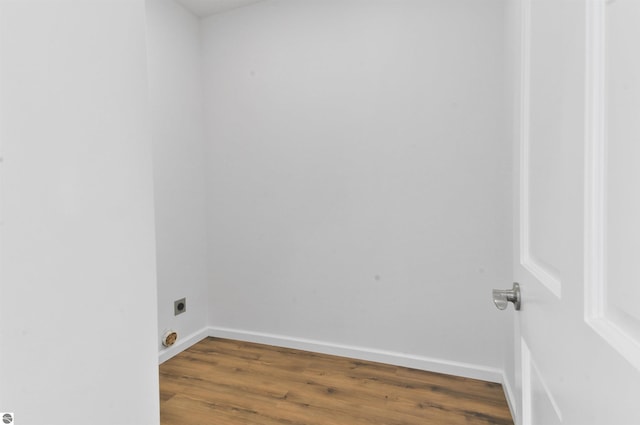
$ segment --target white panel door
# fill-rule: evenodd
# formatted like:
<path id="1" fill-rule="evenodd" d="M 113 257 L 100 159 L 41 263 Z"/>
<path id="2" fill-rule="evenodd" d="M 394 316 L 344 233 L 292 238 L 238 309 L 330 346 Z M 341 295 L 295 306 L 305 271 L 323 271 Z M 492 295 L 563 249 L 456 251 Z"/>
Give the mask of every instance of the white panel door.
<path id="1" fill-rule="evenodd" d="M 640 233 L 640 20 L 640 0 L 521 0 L 520 132 L 518 186 L 519 205 L 515 219 L 520 233 L 514 278 L 522 288 L 522 309 L 517 316 L 520 380 L 522 403 L 517 415 L 523 425 L 577 424 L 622 425 L 640 424 Z"/>

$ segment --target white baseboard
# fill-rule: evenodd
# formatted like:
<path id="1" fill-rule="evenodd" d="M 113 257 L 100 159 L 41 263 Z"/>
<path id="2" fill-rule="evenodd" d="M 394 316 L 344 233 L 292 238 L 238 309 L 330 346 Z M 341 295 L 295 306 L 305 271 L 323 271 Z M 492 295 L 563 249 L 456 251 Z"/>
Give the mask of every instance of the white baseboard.
<path id="1" fill-rule="evenodd" d="M 208 327 L 208 336 L 232 339 L 315 352 L 389 364 L 422 370 L 459 376 L 498 383 L 504 383 L 503 371 L 496 368 L 402 353 L 326 342 L 264 333 L 217 327 Z"/>
<path id="2" fill-rule="evenodd" d="M 172 346 L 168 348 L 160 350 L 159 355 L 159 365 L 185 350 L 205 338 L 209 336 L 209 329 L 205 327 L 183 338 L 179 338 L 177 342 Z"/>

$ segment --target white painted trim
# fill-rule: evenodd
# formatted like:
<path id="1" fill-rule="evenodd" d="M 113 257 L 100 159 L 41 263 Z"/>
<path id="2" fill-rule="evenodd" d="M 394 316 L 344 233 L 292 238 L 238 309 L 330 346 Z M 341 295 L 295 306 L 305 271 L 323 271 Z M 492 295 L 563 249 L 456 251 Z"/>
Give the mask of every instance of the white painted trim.
<path id="1" fill-rule="evenodd" d="M 534 425 L 532 416 L 533 408 L 533 397 L 532 374 L 535 374 L 543 389 L 545 394 L 551 405 L 560 423 L 563 423 L 563 416 L 558 404 L 555 399 L 540 371 L 532 357 L 531 352 L 523 337 L 521 339 L 522 361 L 522 375 L 523 409 L 523 416 L 522 425 Z"/>
<path id="2" fill-rule="evenodd" d="M 521 366 L 522 398 L 522 425 L 532 425 L 532 396 L 531 373 L 531 353 L 523 337 L 521 339 Z"/>
<path id="3" fill-rule="evenodd" d="M 529 170 L 528 164 L 529 152 L 529 120 L 530 86 L 529 70 L 530 64 L 530 0 L 522 0 L 521 5 L 522 9 L 521 14 L 521 74 L 520 91 L 521 95 L 520 104 L 520 203 L 520 263 L 524 264 L 528 255 L 529 227 L 529 201 L 528 192 L 529 184 L 528 180 Z"/>
<path id="4" fill-rule="evenodd" d="M 585 229 L 584 267 L 585 281 L 584 319 L 604 340 L 632 364 L 636 369 L 640 370 L 640 341 L 628 332 L 613 318 L 607 315 L 606 248 L 606 225 L 607 221 L 606 204 L 607 164 L 606 101 L 606 3 L 602 0 L 590 0 L 588 3 L 586 29 L 586 58 L 585 157 Z"/>
<path id="5" fill-rule="evenodd" d="M 561 299 L 561 280 L 550 270 L 539 263 L 530 253 L 530 165 L 530 67 L 531 45 L 531 30 L 530 26 L 531 16 L 531 0 L 522 0 L 521 23 L 521 77 L 520 134 L 520 259 L 521 265 L 557 297 Z"/>
<path id="6" fill-rule="evenodd" d="M 159 364 L 163 363 L 207 337 L 216 337 L 271 345 L 351 358 L 378 362 L 428 371 L 476 379 L 503 384 L 507 395 L 507 401 L 511 406 L 515 406 L 515 398 L 504 373 L 501 369 L 467 363 L 446 360 L 385 350 L 361 347 L 279 335 L 218 327 L 206 327 L 180 340 L 173 346 L 159 352 Z"/>
<path id="7" fill-rule="evenodd" d="M 518 425 L 518 414 L 517 416 L 518 411 L 515 394 L 508 379 L 506 375 L 503 370 L 502 377 L 502 384 L 505 395 L 510 412 L 515 424 Z"/>
<path id="8" fill-rule="evenodd" d="M 584 255 L 585 279 L 585 317 L 587 321 L 604 316 L 605 296 L 604 284 L 605 280 L 605 227 L 606 219 L 605 202 L 606 165 L 605 78 L 605 19 L 604 2 L 593 0 L 588 2 L 586 32 L 586 81 L 585 132 L 586 136 L 585 157 L 585 251 Z"/>
<path id="9" fill-rule="evenodd" d="M 536 365 L 535 361 L 531 360 L 531 373 L 535 373 L 539 382 L 542 386 L 547 398 L 551 404 L 553 408 L 556 415 L 560 422 L 563 422 L 563 416 L 558 404 L 556 400 L 548 386 L 545 379 Z"/>
<path id="10" fill-rule="evenodd" d="M 266 333 L 209 326 L 208 331 L 209 336 L 271 345 L 346 357 L 389 364 L 440 373 L 499 383 L 504 382 L 503 371 L 497 368 L 440 359 L 391 351 L 306 339 Z"/>
<path id="11" fill-rule="evenodd" d="M 604 316 L 599 318 L 591 318 L 586 321 L 598 334 L 638 370 L 640 370 L 640 342 L 613 321 Z"/>
<path id="12" fill-rule="evenodd" d="M 205 327 L 183 338 L 179 338 L 177 342 L 172 346 L 168 348 L 159 351 L 159 364 L 161 364 L 185 350 L 209 336 L 209 330 Z"/>

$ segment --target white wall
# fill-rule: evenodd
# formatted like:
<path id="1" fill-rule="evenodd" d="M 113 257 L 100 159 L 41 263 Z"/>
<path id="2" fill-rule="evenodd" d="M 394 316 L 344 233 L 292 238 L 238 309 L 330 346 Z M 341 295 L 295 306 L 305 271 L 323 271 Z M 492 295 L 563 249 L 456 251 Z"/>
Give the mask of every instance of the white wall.
<path id="1" fill-rule="evenodd" d="M 159 423 L 156 333 L 156 304 L 153 197 L 147 92 L 144 2 L 140 0 L 102 1 L 73 0 L 59 1 L 1 1 L 0 6 L 0 114 L 2 216 L 4 224 L 0 227 L 2 246 L 0 281 L 0 411 L 14 411 L 16 425 L 149 424 Z"/>
<path id="2" fill-rule="evenodd" d="M 152 119 L 158 278 L 158 314 L 159 328 L 158 341 L 162 360 L 179 350 L 181 343 L 189 340 L 189 336 L 207 326 L 206 218 L 204 158 L 203 86 L 202 82 L 199 19 L 172 0 L 147 0 L 148 44 L 149 48 L 149 79 Z M 162 350 L 161 337 L 167 329 L 177 330 L 179 336 L 179 345 L 169 350 Z M 178 316 L 174 316 L 174 300 L 187 297 L 187 312 Z"/>
<path id="3" fill-rule="evenodd" d="M 507 103 L 504 0 L 418 0 L 413 1 L 353 0 L 271 1 L 207 18 L 203 23 L 208 143 L 209 260 L 211 285 L 209 319 L 211 325 L 253 335 L 261 333 L 393 352 L 502 369 L 511 319 L 495 309 L 491 301 L 491 288 L 511 286 L 511 149 L 506 119 Z"/>

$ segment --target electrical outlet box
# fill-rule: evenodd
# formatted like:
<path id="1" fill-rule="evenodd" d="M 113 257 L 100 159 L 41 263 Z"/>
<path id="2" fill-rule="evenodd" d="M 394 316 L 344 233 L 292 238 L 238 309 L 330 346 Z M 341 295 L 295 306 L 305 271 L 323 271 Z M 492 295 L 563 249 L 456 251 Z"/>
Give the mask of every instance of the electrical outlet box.
<path id="1" fill-rule="evenodd" d="M 183 298 L 178 300 L 174 301 L 174 315 L 176 316 L 178 315 L 186 312 L 186 298 Z"/>

